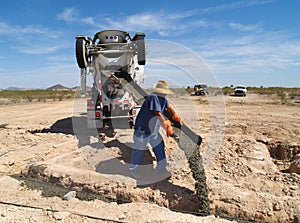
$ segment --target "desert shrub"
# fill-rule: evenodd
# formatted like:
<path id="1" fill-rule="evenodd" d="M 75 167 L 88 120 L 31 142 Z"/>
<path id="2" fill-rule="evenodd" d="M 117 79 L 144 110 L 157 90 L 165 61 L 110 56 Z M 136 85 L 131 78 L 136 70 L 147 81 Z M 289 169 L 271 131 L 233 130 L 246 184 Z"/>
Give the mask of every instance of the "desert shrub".
<path id="1" fill-rule="evenodd" d="M 223 95 L 230 95 L 233 91 L 231 87 L 225 86 L 227 87 L 223 87 L 222 91 Z"/>
<path id="2" fill-rule="evenodd" d="M 288 93 L 288 97 L 291 99 L 296 99 L 300 98 L 300 91 L 293 91 Z"/>
<path id="3" fill-rule="evenodd" d="M 277 91 L 277 95 L 279 99 L 282 104 L 287 104 L 288 101 L 286 93 L 282 91 Z"/>
<path id="4" fill-rule="evenodd" d="M 185 89 L 186 93 L 190 94 L 194 92 L 194 89 L 189 86 Z"/>
<path id="5" fill-rule="evenodd" d="M 47 99 L 58 100 L 69 99 L 73 98 L 73 96 L 75 92 L 71 91 L 63 91 L 43 90 L 3 90 L 1 91 L 0 92 L 0 98 L 6 98 L 15 103 L 22 101 L 20 100 L 25 100 L 30 102 L 35 100 L 40 101 L 46 101 Z"/>

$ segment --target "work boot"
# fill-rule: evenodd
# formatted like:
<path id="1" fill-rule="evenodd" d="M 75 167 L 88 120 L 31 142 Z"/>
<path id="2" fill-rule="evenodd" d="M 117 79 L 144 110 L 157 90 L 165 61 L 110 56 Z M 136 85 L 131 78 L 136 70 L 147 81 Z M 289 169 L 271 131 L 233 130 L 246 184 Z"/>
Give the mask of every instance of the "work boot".
<path id="1" fill-rule="evenodd" d="M 164 159 L 158 162 L 157 163 L 156 170 L 158 173 L 162 173 L 167 171 L 167 164 L 166 159 Z"/>
<path id="2" fill-rule="evenodd" d="M 138 165 L 136 164 L 130 164 L 129 169 L 129 171 L 136 171 L 138 167 Z"/>

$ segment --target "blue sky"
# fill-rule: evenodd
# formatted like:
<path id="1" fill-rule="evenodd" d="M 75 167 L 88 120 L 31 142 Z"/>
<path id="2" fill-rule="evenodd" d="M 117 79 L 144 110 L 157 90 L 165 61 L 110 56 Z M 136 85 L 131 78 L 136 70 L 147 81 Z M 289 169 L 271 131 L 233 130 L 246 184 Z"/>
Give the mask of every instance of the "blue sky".
<path id="1" fill-rule="evenodd" d="M 12 86 L 31 88 L 46 88 L 58 83 L 70 87 L 79 85 L 79 70 L 76 63 L 74 45 L 76 35 L 82 34 L 92 37 L 95 33 L 104 29 L 119 29 L 127 31 L 133 36 L 135 32 L 146 32 L 146 37 L 149 61 L 145 68 L 146 77 L 156 76 L 161 79 L 164 73 L 177 72 L 163 64 L 155 67 L 154 59 L 158 60 L 173 46 L 190 52 L 177 58 L 176 66 L 182 67 L 189 70 L 189 61 L 202 61 L 215 78 L 214 82 L 222 86 L 241 84 L 249 86 L 273 86 L 300 87 L 300 2 L 296 0 L 244 0 L 185 1 L 157 0 L 147 1 L 119 1 L 33 0 L 11 0 L 6 4 L 2 4 L 0 10 L 0 89 Z M 209 82 L 209 78 L 203 72 L 191 69 L 196 78 L 192 79 L 180 78 L 180 74 L 174 77 L 182 86 L 193 85 L 194 81 Z M 161 44 L 160 50 L 152 50 L 156 43 Z M 188 58 L 192 55 L 199 58 L 195 60 Z"/>

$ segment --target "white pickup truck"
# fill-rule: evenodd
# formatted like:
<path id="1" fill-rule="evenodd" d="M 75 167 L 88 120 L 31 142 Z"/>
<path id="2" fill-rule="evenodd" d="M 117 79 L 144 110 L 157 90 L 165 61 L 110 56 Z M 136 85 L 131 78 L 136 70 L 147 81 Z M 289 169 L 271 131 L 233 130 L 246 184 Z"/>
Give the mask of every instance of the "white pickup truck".
<path id="1" fill-rule="evenodd" d="M 243 96 L 245 97 L 247 93 L 247 89 L 246 86 L 240 85 L 239 85 L 235 87 L 234 90 L 234 95 L 237 96 Z"/>

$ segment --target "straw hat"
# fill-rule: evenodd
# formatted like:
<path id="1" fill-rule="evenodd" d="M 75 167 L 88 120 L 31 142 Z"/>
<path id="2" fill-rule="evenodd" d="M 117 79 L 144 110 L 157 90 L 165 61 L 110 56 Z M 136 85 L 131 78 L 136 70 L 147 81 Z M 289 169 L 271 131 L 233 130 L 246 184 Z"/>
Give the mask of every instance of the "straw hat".
<path id="1" fill-rule="evenodd" d="M 174 94 L 174 92 L 169 89 L 169 87 L 168 82 L 161 80 L 159 80 L 155 87 L 155 88 L 152 89 L 153 92 L 164 94 Z"/>

